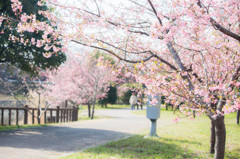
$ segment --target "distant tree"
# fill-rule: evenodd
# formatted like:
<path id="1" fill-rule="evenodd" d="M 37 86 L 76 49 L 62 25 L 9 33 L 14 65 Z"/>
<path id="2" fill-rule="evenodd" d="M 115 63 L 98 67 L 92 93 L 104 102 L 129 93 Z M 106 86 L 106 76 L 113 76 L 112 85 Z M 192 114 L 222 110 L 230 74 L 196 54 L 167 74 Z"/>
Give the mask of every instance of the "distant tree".
<path id="1" fill-rule="evenodd" d="M 92 53 L 94 58 L 99 59 L 97 58 L 104 57 L 105 60 L 109 61 L 111 65 L 114 65 L 115 64 L 115 60 L 110 56 L 108 56 L 110 55 L 104 52 L 100 52 L 98 49 L 97 51 Z"/>
<path id="2" fill-rule="evenodd" d="M 109 88 L 109 92 L 108 90 L 106 97 L 99 100 L 99 104 L 103 105 L 102 106 L 102 108 L 104 104 L 106 109 L 108 103 L 109 104 L 115 104 L 117 100 L 117 89 L 116 87 L 111 85 Z"/>
<path id="3" fill-rule="evenodd" d="M 121 101 L 125 104 L 129 104 L 129 100 L 132 93 L 132 91 L 131 90 L 127 90 L 123 95 L 124 96 L 120 96 L 119 99 Z"/>
<path id="4" fill-rule="evenodd" d="M 110 104 L 115 104 L 117 100 L 117 88 L 114 86 L 110 86 L 110 90 L 108 92 L 107 97 L 108 95 L 108 100 Z"/>
<path id="5" fill-rule="evenodd" d="M 95 106 L 97 100 L 106 96 L 106 93 L 109 89 L 110 82 L 114 82 L 117 78 L 110 72 L 112 72 L 106 60 L 103 60 L 100 58 L 97 60 L 89 56 L 82 55 L 77 58 L 67 61 L 67 63 L 58 68 L 55 72 L 49 74 L 48 79 L 50 86 L 48 83 L 45 87 L 48 91 L 45 95 L 54 103 L 59 104 L 61 101 L 69 99 L 77 104 L 87 104 L 89 111 L 89 117 L 91 114 L 91 119 L 93 119 Z M 92 106 L 92 110 L 90 115 L 90 106 Z"/>

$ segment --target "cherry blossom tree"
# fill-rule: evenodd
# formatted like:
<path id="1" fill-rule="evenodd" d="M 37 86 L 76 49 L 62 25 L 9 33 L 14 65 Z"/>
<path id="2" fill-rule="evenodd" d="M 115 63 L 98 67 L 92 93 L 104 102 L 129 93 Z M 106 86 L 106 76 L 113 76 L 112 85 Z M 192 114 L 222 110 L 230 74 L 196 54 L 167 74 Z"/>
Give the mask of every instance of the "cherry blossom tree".
<path id="1" fill-rule="evenodd" d="M 226 135 L 224 120 L 224 114 L 232 112 L 238 109 L 240 105 L 240 101 L 235 90 L 240 84 L 238 80 L 240 75 L 239 54 L 239 4 L 238 0 L 195 0 L 197 1 L 177 0 L 162 1 L 152 0 L 142 0 L 138 1 L 134 0 L 111 1 L 107 0 L 79 1 L 74 1 L 73 4 L 58 0 L 49 0 L 49 4 L 60 9 L 65 9 L 57 19 L 64 25 L 74 27 L 74 28 L 66 37 L 79 44 L 101 50 L 113 55 L 120 60 L 131 63 L 135 63 L 135 74 L 140 84 L 143 83 L 148 87 L 146 93 L 153 96 L 157 93 L 161 93 L 167 96 L 176 104 L 182 101 L 186 102 L 181 108 L 187 115 L 193 110 L 198 114 L 207 114 L 212 122 L 212 129 L 217 132 L 212 139 L 216 139 L 215 150 L 215 158 L 218 159 L 224 158 Z M 213 152 L 214 148 L 210 150 Z"/>
<path id="2" fill-rule="evenodd" d="M 54 104 L 58 104 L 64 100 L 70 100 L 77 104 L 88 104 L 89 114 L 90 116 L 90 104 L 92 107 L 91 120 L 94 116 L 94 109 L 97 99 L 103 98 L 106 94 L 111 83 L 117 80 L 116 75 L 112 74 L 111 65 L 109 62 L 101 58 L 97 59 L 89 55 L 85 54 L 77 57 L 73 59 L 73 58 L 69 59 L 65 64 L 58 68 L 55 72 L 49 73 L 48 80 L 49 84 L 44 87 L 48 90 L 45 96 L 48 96 L 50 101 Z"/>

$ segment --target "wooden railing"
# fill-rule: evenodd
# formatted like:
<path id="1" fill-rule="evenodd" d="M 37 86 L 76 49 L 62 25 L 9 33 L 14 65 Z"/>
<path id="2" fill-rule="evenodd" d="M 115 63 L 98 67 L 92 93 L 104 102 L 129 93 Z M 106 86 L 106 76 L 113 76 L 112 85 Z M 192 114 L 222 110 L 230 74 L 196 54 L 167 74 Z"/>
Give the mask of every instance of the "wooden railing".
<path id="1" fill-rule="evenodd" d="M 40 116 L 40 110 L 37 108 L 31 108 L 26 105 L 25 107 L 0 107 L 1 113 L 1 120 L 0 125 L 13 125 L 12 120 L 12 112 L 15 111 L 16 111 L 15 119 L 15 123 L 13 124 L 19 125 L 19 112 L 22 111 L 23 111 L 23 124 L 34 124 L 37 122 L 38 124 L 55 123 L 65 122 L 76 121 L 78 120 L 78 107 L 73 106 L 72 108 L 60 108 L 59 106 L 56 108 L 49 108 L 45 111 L 45 109 L 43 108 L 40 109 L 45 112 L 43 114 L 39 121 L 38 118 L 39 114 Z M 4 115 L 5 117 L 4 111 L 7 110 L 8 110 L 8 123 L 4 123 Z M 50 111 L 50 115 L 47 116 L 47 113 L 48 115 Z M 42 118 L 43 120 L 43 121 L 41 120 Z M 36 122 L 35 120 L 36 118 Z"/>

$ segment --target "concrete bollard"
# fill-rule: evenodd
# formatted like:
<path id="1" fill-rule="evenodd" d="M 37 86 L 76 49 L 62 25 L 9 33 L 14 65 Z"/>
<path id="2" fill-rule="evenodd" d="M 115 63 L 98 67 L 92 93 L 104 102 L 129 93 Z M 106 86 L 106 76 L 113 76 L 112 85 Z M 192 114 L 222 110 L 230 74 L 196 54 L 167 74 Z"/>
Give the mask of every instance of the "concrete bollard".
<path id="1" fill-rule="evenodd" d="M 155 98 L 156 98 L 158 102 L 156 105 L 151 105 L 150 103 L 151 99 L 149 96 L 149 99 L 146 104 L 147 104 L 147 107 L 146 116 L 149 120 L 150 118 L 151 123 L 151 127 L 150 132 L 146 137 L 145 135 L 145 139 L 147 137 L 158 137 L 156 130 L 157 128 L 157 119 L 160 118 L 160 112 L 161 100 L 161 96 L 159 95 L 154 97 Z"/>

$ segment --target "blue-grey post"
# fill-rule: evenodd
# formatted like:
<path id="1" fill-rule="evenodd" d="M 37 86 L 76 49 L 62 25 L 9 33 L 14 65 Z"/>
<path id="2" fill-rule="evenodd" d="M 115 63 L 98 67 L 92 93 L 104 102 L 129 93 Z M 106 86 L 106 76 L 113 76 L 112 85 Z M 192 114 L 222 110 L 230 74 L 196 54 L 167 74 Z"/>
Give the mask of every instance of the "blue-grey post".
<path id="1" fill-rule="evenodd" d="M 145 136 L 147 137 L 152 136 L 158 137 L 157 133 L 156 132 L 157 123 L 157 119 L 160 118 L 160 112 L 161 100 L 161 96 L 159 95 L 153 97 L 156 98 L 158 101 L 159 102 L 155 105 L 151 105 L 150 102 L 151 98 L 149 96 L 149 99 L 146 104 L 147 104 L 147 112 L 146 114 L 147 118 L 151 120 L 151 127 L 149 135 Z"/>

